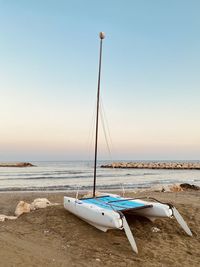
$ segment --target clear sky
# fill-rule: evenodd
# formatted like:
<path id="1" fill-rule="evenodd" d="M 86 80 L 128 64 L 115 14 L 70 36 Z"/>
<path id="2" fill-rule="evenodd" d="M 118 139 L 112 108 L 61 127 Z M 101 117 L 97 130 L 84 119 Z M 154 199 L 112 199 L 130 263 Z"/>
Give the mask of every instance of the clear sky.
<path id="1" fill-rule="evenodd" d="M 93 156 L 92 151 L 88 152 L 88 140 L 96 96 L 99 44 L 98 33 L 103 30 L 106 34 L 103 50 L 102 83 L 102 96 L 113 144 L 112 159 L 200 159 L 200 4 L 199 0 L 171 0 L 167 1 L 153 0 L 103 0 L 99 1 L 89 0 L 28 0 L 0 0 L 0 161 L 17 160 L 55 160 L 86 159 Z M 103 137 L 100 137 L 100 158 L 109 158 L 104 149 Z"/>

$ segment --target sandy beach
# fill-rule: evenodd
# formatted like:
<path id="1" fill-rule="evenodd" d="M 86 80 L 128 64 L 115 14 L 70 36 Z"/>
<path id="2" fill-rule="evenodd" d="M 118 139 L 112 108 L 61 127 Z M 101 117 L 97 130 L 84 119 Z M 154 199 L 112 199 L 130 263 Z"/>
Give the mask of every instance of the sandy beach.
<path id="1" fill-rule="evenodd" d="M 127 266 L 139 266 L 143 267 L 156 266 L 199 266 L 200 258 L 200 195 L 199 191 L 185 191 L 187 192 L 169 193 L 150 192 L 134 193 L 126 193 L 126 196 L 132 197 L 149 195 L 157 198 L 163 201 L 171 201 L 178 209 L 187 222 L 193 233 L 193 237 L 188 237 L 179 226 L 174 219 L 160 219 L 153 223 L 143 218 L 136 217 L 131 215 L 127 218 L 137 243 L 139 251 L 138 255 L 134 254 L 129 244 L 123 231 L 115 230 L 111 230 L 105 233 L 98 230 L 71 214 L 64 209 L 62 204 L 65 193 L 0 193 L 0 214 L 13 215 L 17 203 L 21 200 L 29 202 L 38 197 L 46 197 L 52 202 L 58 202 L 60 205 L 34 211 L 30 213 L 21 215 L 17 220 L 0 222 L 0 266 L 4 267 L 17 266 Z M 160 228 L 160 232 L 153 232 L 152 227 Z"/>

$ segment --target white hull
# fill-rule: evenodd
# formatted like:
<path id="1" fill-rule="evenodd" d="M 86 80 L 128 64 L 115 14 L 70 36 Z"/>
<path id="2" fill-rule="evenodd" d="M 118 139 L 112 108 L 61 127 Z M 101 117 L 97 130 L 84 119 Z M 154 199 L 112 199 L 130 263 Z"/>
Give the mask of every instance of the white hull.
<path id="1" fill-rule="evenodd" d="M 91 224 L 96 223 L 94 224 L 105 225 L 108 229 L 115 228 L 121 228 L 122 226 L 122 222 L 119 214 L 115 211 L 109 210 L 102 208 L 96 206 L 96 205 L 85 203 L 80 200 L 74 198 L 68 197 L 64 197 L 64 205 L 65 209 L 69 211 L 79 217 Z M 153 221 L 157 218 L 165 218 L 172 217 L 173 214 L 171 208 L 167 205 L 165 204 L 148 201 L 144 201 L 139 199 L 135 200 L 130 200 L 130 201 L 148 205 L 152 205 L 152 207 L 138 210 L 135 210 L 133 213 L 147 218 Z M 110 194 L 108 195 L 113 196 L 119 197 L 118 195 Z M 104 213 L 104 215 L 101 214 Z"/>
<path id="2" fill-rule="evenodd" d="M 138 199 L 137 198 L 137 202 L 144 204 L 153 205 L 151 206 L 153 207 L 144 209 L 140 210 L 137 210 L 133 213 L 147 218 L 152 221 L 153 221 L 158 218 L 165 218 L 172 217 L 173 214 L 171 208 L 166 204 L 158 203 L 149 201 L 145 201 Z"/>
<path id="3" fill-rule="evenodd" d="M 122 219 L 120 217 L 119 213 L 116 212 L 111 210 L 104 209 L 92 204 L 84 203 L 80 200 L 74 198 L 68 197 L 64 197 L 64 205 L 65 209 L 69 211 L 95 227 L 105 232 L 109 229 L 122 229 L 123 227 Z"/>
<path id="4" fill-rule="evenodd" d="M 105 232 L 109 229 L 120 229 L 120 230 L 124 229 L 128 239 L 134 251 L 138 253 L 137 247 L 134 239 L 132 235 L 123 212 L 117 211 L 111 209 L 103 208 L 91 203 L 87 203 L 78 199 L 69 197 L 64 197 L 64 208 L 88 223 L 100 230 Z M 135 209 L 131 210 L 132 214 L 140 215 L 149 219 L 153 221 L 158 218 L 170 218 L 174 216 L 179 224 L 188 235 L 193 236 L 189 228 L 178 211 L 174 207 L 167 204 L 163 204 L 158 202 L 144 201 L 140 199 L 133 200 L 127 199 L 128 200 L 134 202 L 140 203 L 146 205 L 152 205 L 151 207 L 147 207 L 142 209 Z M 117 195 L 109 194 L 109 196 L 118 197 Z"/>

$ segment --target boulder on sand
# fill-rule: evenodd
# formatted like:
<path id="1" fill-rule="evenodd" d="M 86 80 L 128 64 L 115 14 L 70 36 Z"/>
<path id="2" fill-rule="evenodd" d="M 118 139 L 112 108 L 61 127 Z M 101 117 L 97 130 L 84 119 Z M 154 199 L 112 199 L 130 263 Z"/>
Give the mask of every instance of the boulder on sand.
<path id="1" fill-rule="evenodd" d="M 58 205 L 60 204 L 56 203 L 51 203 L 48 199 L 44 198 L 37 198 L 30 204 L 24 201 L 20 201 L 17 205 L 15 211 L 15 216 L 8 216 L 1 214 L 0 215 L 0 222 L 2 222 L 6 220 L 7 219 L 11 220 L 15 219 L 24 213 L 28 213 L 32 210 L 40 209 L 41 208 L 45 208 L 49 206 Z"/>
<path id="2" fill-rule="evenodd" d="M 24 213 L 29 213 L 30 211 L 30 204 L 23 201 L 20 201 L 17 206 L 15 210 L 15 215 L 18 217 Z"/>
<path id="3" fill-rule="evenodd" d="M 31 203 L 30 208 L 32 210 L 40 209 L 42 208 L 46 208 L 46 207 L 54 205 L 55 204 L 53 204 L 46 198 L 38 198 L 36 199 Z"/>
<path id="4" fill-rule="evenodd" d="M 183 191 L 183 188 L 179 185 L 181 184 L 174 184 L 170 186 L 170 191 L 173 192 L 179 192 Z"/>
<path id="5" fill-rule="evenodd" d="M 183 191 L 183 188 L 179 185 L 181 184 L 168 184 L 164 185 L 156 185 L 151 188 L 153 191 L 158 192 L 179 192 Z"/>

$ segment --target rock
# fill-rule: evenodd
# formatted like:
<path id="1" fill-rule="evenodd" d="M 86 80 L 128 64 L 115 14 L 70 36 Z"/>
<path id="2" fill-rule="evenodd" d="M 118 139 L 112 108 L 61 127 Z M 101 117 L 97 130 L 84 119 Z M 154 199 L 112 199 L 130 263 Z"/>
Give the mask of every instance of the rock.
<path id="1" fill-rule="evenodd" d="M 28 162 L 18 162 L 16 163 L 0 163 L 0 167 L 31 167 L 36 166 Z"/>
<path id="2" fill-rule="evenodd" d="M 184 190 L 180 187 L 180 185 L 179 184 L 175 184 L 171 185 L 165 184 L 167 185 L 156 185 L 151 188 L 153 191 L 158 192 L 180 192 Z"/>
<path id="3" fill-rule="evenodd" d="M 36 199 L 31 203 L 30 208 L 32 210 L 40 209 L 42 208 L 46 208 L 48 206 L 55 205 L 51 203 L 48 199 L 44 198 L 38 198 Z"/>
<path id="4" fill-rule="evenodd" d="M 16 166 L 17 167 L 31 167 L 36 166 L 28 162 L 19 162 L 21 163 L 17 163 Z"/>
<path id="5" fill-rule="evenodd" d="M 153 227 L 151 228 L 152 232 L 160 232 L 161 230 L 160 229 L 156 227 Z"/>
<path id="6" fill-rule="evenodd" d="M 47 206 L 60 205 L 57 203 L 52 204 L 48 199 L 44 198 L 37 198 L 30 204 L 24 201 L 20 201 L 17 205 L 15 210 L 15 214 L 17 217 L 13 216 L 0 215 L 0 221 L 4 221 L 6 219 L 16 219 L 18 217 L 24 213 L 29 213 L 30 211 L 42 208 L 46 208 Z"/>
<path id="7" fill-rule="evenodd" d="M 0 222 L 4 222 L 6 220 L 14 220 L 18 218 L 15 216 L 9 216 L 1 214 L 0 215 Z"/>
<path id="8" fill-rule="evenodd" d="M 24 213 L 29 213 L 30 211 L 30 204 L 23 201 L 20 201 L 17 206 L 15 210 L 15 215 L 18 217 Z"/>
<path id="9" fill-rule="evenodd" d="M 136 168 L 145 169 L 143 168 L 150 169 L 200 169 L 200 163 L 182 162 L 126 162 L 112 162 L 114 163 L 103 165 L 100 166 L 103 168 Z"/>
<path id="10" fill-rule="evenodd" d="M 163 185 L 162 187 L 162 191 L 160 192 L 171 192 L 171 186 L 169 185 Z"/>
<path id="11" fill-rule="evenodd" d="M 183 188 L 179 185 L 181 184 L 174 184 L 171 186 L 169 186 L 171 192 L 179 192 L 183 191 Z"/>
<path id="12" fill-rule="evenodd" d="M 182 183 L 184 184 L 180 184 L 180 187 L 182 188 L 182 192 L 184 190 L 192 189 L 190 190 L 200 190 L 200 187 L 195 185 L 193 185 L 186 183 Z"/>

